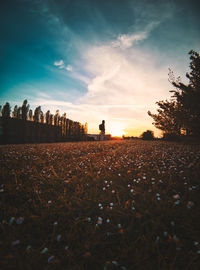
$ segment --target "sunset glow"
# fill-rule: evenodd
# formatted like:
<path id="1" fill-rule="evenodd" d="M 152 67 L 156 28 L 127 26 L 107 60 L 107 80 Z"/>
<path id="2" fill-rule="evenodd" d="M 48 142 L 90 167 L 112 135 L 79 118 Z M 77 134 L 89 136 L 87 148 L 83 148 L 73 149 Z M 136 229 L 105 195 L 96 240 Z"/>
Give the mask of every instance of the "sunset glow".
<path id="1" fill-rule="evenodd" d="M 125 135 L 124 127 L 122 123 L 118 122 L 112 122 L 108 127 L 107 133 L 111 134 L 114 137 L 123 137 L 121 136 Z"/>

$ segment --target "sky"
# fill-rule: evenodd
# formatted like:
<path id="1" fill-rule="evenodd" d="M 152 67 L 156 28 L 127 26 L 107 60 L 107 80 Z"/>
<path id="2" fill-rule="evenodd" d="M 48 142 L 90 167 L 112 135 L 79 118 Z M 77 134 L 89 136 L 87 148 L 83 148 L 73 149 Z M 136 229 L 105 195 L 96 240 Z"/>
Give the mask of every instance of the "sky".
<path id="1" fill-rule="evenodd" d="M 13 108 L 15 104 L 21 105 L 24 99 L 27 99 L 32 109 L 40 105 L 45 113 L 49 108 L 53 114 L 58 108 L 61 114 L 66 112 L 68 118 L 83 123 L 88 122 L 89 133 L 98 133 L 98 126 L 104 118 L 106 125 L 106 132 L 115 135 L 139 136 L 142 132 L 148 129 L 152 129 L 157 137 L 161 132 L 152 125 L 152 119 L 146 111 L 156 112 L 156 102 L 170 97 L 169 91 L 173 89 L 168 80 L 168 69 L 172 68 L 176 77 L 181 76 L 183 82 L 187 82 L 184 75 L 189 71 L 189 58 L 188 53 L 191 49 L 200 52 L 200 34 L 199 5 L 197 0 L 105 0 L 4 0 L 1 5 L 0 14 L 0 104 L 4 105 L 7 100 Z"/>

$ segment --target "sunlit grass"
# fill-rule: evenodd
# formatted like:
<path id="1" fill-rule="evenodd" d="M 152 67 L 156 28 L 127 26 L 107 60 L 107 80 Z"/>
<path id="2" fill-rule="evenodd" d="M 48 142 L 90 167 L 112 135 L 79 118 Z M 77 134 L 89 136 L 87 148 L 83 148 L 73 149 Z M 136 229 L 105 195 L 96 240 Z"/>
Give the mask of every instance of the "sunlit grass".
<path id="1" fill-rule="evenodd" d="M 199 269 L 200 263 L 200 229 L 199 208 L 200 146 L 161 142 L 127 141 L 116 141 L 112 142 L 91 142 L 0 146 L 1 161 L 0 177 L 1 237 L 0 241 L 2 269 L 123 269 Z"/>

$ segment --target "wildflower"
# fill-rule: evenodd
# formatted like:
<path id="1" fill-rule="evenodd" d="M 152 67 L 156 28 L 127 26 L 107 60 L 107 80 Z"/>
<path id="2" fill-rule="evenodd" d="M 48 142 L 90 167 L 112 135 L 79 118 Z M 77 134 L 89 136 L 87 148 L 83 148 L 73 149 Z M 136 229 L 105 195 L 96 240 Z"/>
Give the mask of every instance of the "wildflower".
<path id="1" fill-rule="evenodd" d="M 110 219 L 107 219 L 106 222 L 109 223 L 110 223 Z"/>
<path id="2" fill-rule="evenodd" d="M 23 217 L 19 217 L 16 221 L 17 224 L 19 225 L 23 223 L 24 219 Z"/>
<path id="3" fill-rule="evenodd" d="M 12 242 L 12 246 L 15 246 L 19 244 L 20 242 L 20 240 L 16 240 Z"/>
<path id="4" fill-rule="evenodd" d="M 176 199 L 180 199 L 180 198 L 179 194 L 177 194 L 172 196 L 174 197 L 172 198 Z"/>
<path id="5" fill-rule="evenodd" d="M 194 205 L 195 204 L 191 201 L 188 201 L 187 206 L 188 209 L 191 209 Z"/>
<path id="6" fill-rule="evenodd" d="M 85 252 L 83 255 L 84 258 L 87 258 L 91 256 L 91 253 L 89 252 Z"/>
<path id="7" fill-rule="evenodd" d="M 174 235 L 173 238 L 174 241 L 177 241 L 178 239 L 176 235 Z"/>
<path id="8" fill-rule="evenodd" d="M 26 248 L 26 250 L 28 253 L 31 248 L 31 246 L 29 244 Z"/>
<path id="9" fill-rule="evenodd" d="M 115 190 L 112 190 L 113 195 L 115 192 Z"/>
<path id="10" fill-rule="evenodd" d="M 160 239 L 159 235 L 158 237 L 157 235 L 155 242 L 158 243 Z"/>
<path id="11" fill-rule="evenodd" d="M 132 189 L 129 191 L 132 193 L 135 191 Z"/>
<path id="12" fill-rule="evenodd" d="M 57 237 L 57 241 L 60 241 L 61 237 L 61 235 L 58 235 Z"/>
<path id="13" fill-rule="evenodd" d="M 12 224 L 15 218 L 13 217 L 11 217 L 9 221 L 9 225 L 13 225 Z"/>
<path id="14" fill-rule="evenodd" d="M 41 252 L 41 254 L 44 254 L 48 252 L 48 248 L 44 248 Z"/>
<path id="15" fill-rule="evenodd" d="M 52 262 L 55 258 L 55 256 L 50 256 L 48 259 L 48 263 Z"/>
<path id="16" fill-rule="evenodd" d="M 91 222 L 91 218 L 89 216 L 88 221 L 89 222 Z"/>
<path id="17" fill-rule="evenodd" d="M 103 219 L 100 217 L 98 217 L 97 224 L 100 225 L 102 224 Z"/>
<path id="18" fill-rule="evenodd" d="M 180 203 L 180 201 L 178 200 L 174 203 L 177 205 L 181 204 Z"/>

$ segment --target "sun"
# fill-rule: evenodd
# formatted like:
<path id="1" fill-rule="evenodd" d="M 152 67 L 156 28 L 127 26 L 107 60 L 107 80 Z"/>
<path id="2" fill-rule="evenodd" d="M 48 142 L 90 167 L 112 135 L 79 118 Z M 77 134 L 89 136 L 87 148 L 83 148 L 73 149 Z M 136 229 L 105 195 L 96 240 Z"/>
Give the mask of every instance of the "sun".
<path id="1" fill-rule="evenodd" d="M 109 123 L 108 129 L 108 133 L 109 133 L 114 137 L 122 137 L 125 133 L 124 129 L 124 125 L 122 123 L 118 122 L 113 122 Z"/>

